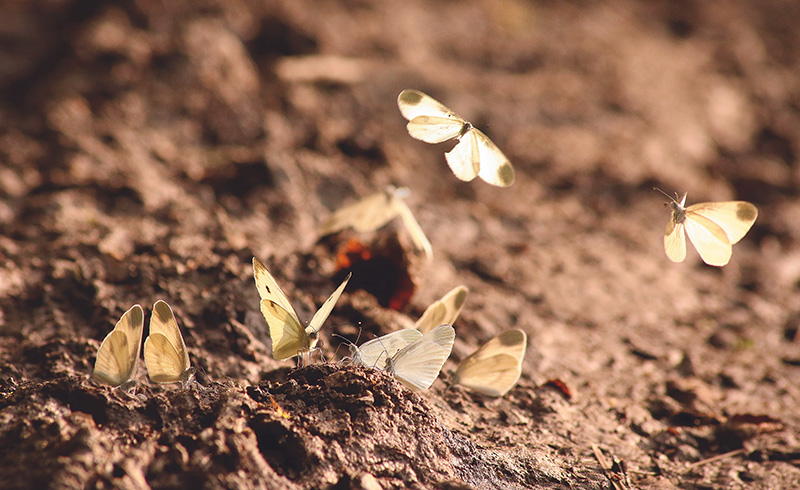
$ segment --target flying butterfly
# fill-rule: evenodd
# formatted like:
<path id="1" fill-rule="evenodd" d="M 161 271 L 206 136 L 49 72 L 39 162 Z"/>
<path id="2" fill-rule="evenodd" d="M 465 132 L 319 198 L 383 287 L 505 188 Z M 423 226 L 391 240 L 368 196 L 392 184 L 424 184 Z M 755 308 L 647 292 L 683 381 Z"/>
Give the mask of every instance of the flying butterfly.
<path id="1" fill-rule="evenodd" d="M 444 324 L 438 326 L 396 352 L 385 360 L 385 370 L 389 372 L 401 383 L 414 392 L 424 390 L 430 387 L 433 382 L 438 376 L 444 363 L 450 355 L 454 341 L 455 333 L 451 325 Z"/>
<path id="2" fill-rule="evenodd" d="M 137 303 L 123 314 L 113 329 L 104 339 L 98 351 L 92 376 L 99 381 L 117 387 L 125 388 L 133 383 L 140 354 L 144 322 L 143 309 Z"/>
<path id="3" fill-rule="evenodd" d="M 423 251 L 430 261 L 432 257 L 432 246 L 404 199 L 409 192 L 407 188 L 397 188 L 389 185 L 384 191 L 372 194 L 357 202 L 341 208 L 333 213 L 325 222 L 320 229 L 320 236 L 325 236 L 342 230 L 350 226 L 360 233 L 373 231 L 382 227 L 399 215 L 412 240 L 417 249 Z"/>
<path id="4" fill-rule="evenodd" d="M 398 351 L 417 340 L 423 335 L 419 330 L 413 329 L 402 329 L 374 339 L 366 342 L 360 346 L 351 345 L 350 347 L 352 358 L 355 363 L 370 367 L 383 367 L 387 358 L 394 356 Z"/>
<path id="5" fill-rule="evenodd" d="M 182 384 L 188 383 L 194 373 L 185 343 L 172 310 L 166 302 L 158 300 L 154 305 L 150 323 L 150 332 L 144 344 L 144 358 L 149 377 L 153 382 L 162 383 L 180 382 Z"/>
<path id="6" fill-rule="evenodd" d="M 254 257 L 253 264 L 255 283 L 261 298 L 260 309 L 268 325 L 273 345 L 273 357 L 278 360 L 284 360 L 298 355 L 302 356 L 301 363 L 306 364 L 310 362 L 310 352 L 317 344 L 319 331 L 338 300 L 351 276 L 349 273 L 345 279 L 323 304 L 315 314 L 307 327 L 303 327 L 296 312 L 286 296 L 272 275 L 260 261 Z"/>
<path id="7" fill-rule="evenodd" d="M 455 383 L 459 384 L 489 396 L 498 397 L 502 396 L 514 386 L 520 377 L 522 360 L 525 353 L 527 342 L 527 336 L 522 330 L 513 329 L 504 332 L 490 340 L 470 355 L 461 361 L 455 374 Z"/>
<path id="8" fill-rule="evenodd" d="M 699 203 L 684 207 L 687 195 L 686 192 L 679 201 L 670 197 L 671 201 L 665 204 L 671 207 L 671 217 L 665 231 L 664 244 L 666 255 L 674 262 L 684 261 L 686 254 L 686 234 L 705 263 L 714 266 L 724 266 L 729 262 L 732 252 L 732 245 L 741 240 L 756 220 L 758 213 L 756 206 L 748 202 L 738 201 Z"/>
<path id="9" fill-rule="evenodd" d="M 415 328 L 424 334 L 432 329 L 436 326 L 443 324 L 453 324 L 459 315 L 466 299 L 469 289 L 463 284 L 452 289 L 441 298 L 430 305 L 416 323 Z"/>
<path id="10" fill-rule="evenodd" d="M 459 139 L 454 148 L 445 154 L 448 165 L 458 179 L 471 182 L 477 175 L 486 182 L 495 186 L 506 187 L 513 184 L 515 176 L 511 163 L 501 150 L 483 133 L 467 121 L 433 98 L 417 90 L 407 88 L 399 94 L 397 102 L 402 115 L 408 120 L 407 129 L 411 137 L 433 144 L 455 139 Z"/>

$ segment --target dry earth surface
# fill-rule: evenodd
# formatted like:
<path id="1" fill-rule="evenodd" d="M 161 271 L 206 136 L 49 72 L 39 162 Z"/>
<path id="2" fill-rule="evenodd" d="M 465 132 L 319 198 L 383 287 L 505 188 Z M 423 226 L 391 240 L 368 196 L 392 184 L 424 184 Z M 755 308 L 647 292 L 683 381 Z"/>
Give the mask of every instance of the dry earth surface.
<path id="1" fill-rule="evenodd" d="M 232 0 L 14 1 L 0 3 L 0 488 L 235 488 L 239 489 L 548 488 L 800 488 L 800 75 L 800 5 L 795 0 L 735 1 L 309 1 Z M 471 291 L 458 322 L 454 352 L 431 389 L 412 395 L 384 372 L 329 362 L 300 369 L 274 360 L 252 277 L 251 257 L 267 263 L 305 320 L 338 283 L 337 254 L 351 237 L 372 248 L 372 259 L 361 264 L 323 330 L 322 354 L 335 361 L 346 353 L 332 333 L 361 341 L 411 324 L 432 301 L 462 282 Z M 149 384 L 142 366 L 135 390 L 123 392 L 88 380 L 99 344 L 125 310 L 137 302 L 149 310 L 158 298 L 172 304 L 202 382 L 186 387 Z M 431 145 L 409 138 L 394 99 L 409 86 L 429 93 L 483 128 L 514 162 L 518 181 L 508 189 L 454 179 L 443 158 L 449 144 Z M 664 256 L 661 239 L 669 214 L 653 187 L 689 193 L 689 202 L 741 199 L 757 204 L 760 216 L 725 268 L 708 267 L 690 250 L 687 261 L 675 265 Z M 317 243 L 316 228 L 331 211 L 389 184 L 410 187 L 409 202 L 435 248 L 431 263 L 414 252 L 398 224 L 364 236 L 346 232 Z M 457 362 L 490 337 L 510 327 L 527 331 L 529 343 L 520 384 L 500 400 L 487 398 L 450 384 Z"/>

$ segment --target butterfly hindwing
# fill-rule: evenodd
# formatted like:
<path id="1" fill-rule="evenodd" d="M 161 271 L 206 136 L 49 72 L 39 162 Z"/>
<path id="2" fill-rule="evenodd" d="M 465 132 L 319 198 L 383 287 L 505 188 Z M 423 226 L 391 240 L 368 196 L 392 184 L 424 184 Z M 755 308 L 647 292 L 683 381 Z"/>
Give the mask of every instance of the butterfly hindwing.
<path id="1" fill-rule="evenodd" d="M 456 382 L 474 390 L 490 396 L 502 397 L 518 380 L 521 373 L 521 366 L 527 343 L 527 336 L 522 330 L 514 329 L 503 332 L 489 341 L 460 363 L 455 374 Z"/>

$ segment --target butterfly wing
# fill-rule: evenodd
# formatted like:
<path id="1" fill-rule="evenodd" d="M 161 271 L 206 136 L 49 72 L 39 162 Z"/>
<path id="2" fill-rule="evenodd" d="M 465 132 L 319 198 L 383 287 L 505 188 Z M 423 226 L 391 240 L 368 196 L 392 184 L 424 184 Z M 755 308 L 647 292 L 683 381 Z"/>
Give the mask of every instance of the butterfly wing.
<path id="1" fill-rule="evenodd" d="M 297 323 L 301 323 L 293 307 L 284 293 L 272 275 L 263 264 L 254 257 L 253 262 L 254 276 L 257 289 L 262 300 L 266 299 L 275 302 L 279 305 L 291 315 L 293 316 Z"/>
<path id="2" fill-rule="evenodd" d="M 471 181 L 478 175 L 480 167 L 480 151 L 477 138 L 473 129 L 466 132 L 460 139 L 453 149 L 445 153 L 445 157 L 448 165 L 457 178 L 463 181 Z"/>
<path id="3" fill-rule="evenodd" d="M 431 244 L 407 204 L 401 198 L 396 198 L 394 202 L 394 206 L 410 236 L 412 241 L 417 249 L 424 252 L 428 260 L 432 260 L 433 254 Z"/>
<path id="4" fill-rule="evenodd" d="M 461 285 L 454 288 L 428 307 L 415 325 L 416 329 L 423 333 L 427 333 L 437 326 L 443 324 L 453 324 L 461 312 L 469 290 L 466 286 Z"/>
<path id="5" fill-rule="evenodd" d="M 415 329 L 403 329 L 371 340 L 358 347 L 355 354 L 355 361 L 363 365 L 371 367 L 383 367 L 387 358 L 394 356 L 398 351 L 422 337 L 422 333 Z"/>
<path id="6" fill-rule="evenodd" d="M 182 381 L 183 374 L 188 369 L 182 369 L 182 356 L 165 335 L 158 333 L 151 333 L 145 341 L 144 348 L 145 363 L 148 371 L 148 376 L 153 382 L 162 383 L 175 382 Z"/>
<path id="7" fill-rule="evenodd" d="M 724 229 L 719 226 L 714 222 L 702 215 L 692 212 L 687 207 L 686 214 L 686 218 L 684 225 L 687 235 L 701 257 L 706 264 L 714 266 L 725 266 L 729 261 L 732 253 L 732 249 L 730 241 Z"/>
<path id="8" fill-rule="evenodd" d="M 514 170 L 510 162 L 503 152 L 481 131 L 474 128 L 469 132 L 473 133 L 476 140 L 479 152 L 479 169 L 478 176 L 483 180 L 489 184 L 502 187 L 513 185 L 515 178 Z"/>
<path id="9" fill-rule="evenodd" d="M 450 354 L 454 340 L 455 333 L 451 325 L 440 325 L 399 351 L 386 363 L 395 378 L 412 391 L 419 391 L 429 388 L 438 375 L 444 363 Z"/>
<path id="10" fill-rule="evenodd" d="M 687 215 L 700 215 L 712 221 L 723 229 L 728 238 L 731 245 L 740 241 L 753 225 L 758 215 L 758 211 L 755 205 L 748 202 L 740 201 L 700 203 L 685 208 Z"/>
<path id="11" fill-rule="evenodd" d="M 150 379 L 157 383 L 187 381 L 191 366 L 185 343 L 179 329 L 173 312 L 166 302 L 159 300 L 154 305 L 150 323 L 150 332 L 144 344 L 144 358 Z"/>
<path id="12" fill-rule="evenodd" d="M 114 328 L 103 341 L 98 352 L 93 374 L 96 379 L 113 386 L 119 386 L 131 380 L 136 373 L 136 369 L 140 353 L 144 319 L 141 306 L 135 305 L 124 313 Z"/>
<path id="13" fill-rule="evenodd" d="M 321 329 L 322 325 L 329 315 L 337 302 L 352 275 L 350 272 L 337 289 L 332 293 L 315 314 L 309 324 L 309 329 L 315 333 Z"/>
<path id="14" fill-rule="evenodd" d="M 383 226 L 396 216 L 399 211 L 395 205 L 396 197 L 390 192 L 380 192 L 371 195 L 353 204 L 341 208 L 332 214 L 322 226 L 320 232 L 320 236 L 325 236 L 342 230 L 349 226 L 360 232 L 374 231 Z"/>
<path id="15" fill-rule="evenodd" d="M 684 227 L 684 223 L 678 223 L 675 219 L 674 211 L 665 231 L 664 244 L 665 252 L 669 259 L 675 262 L 681 262 L 685 259 L 686 253 L 686 244 Z"/>
<path id="16" fill-rule="evenodd" d="M 262 299 L 260 305 L 261 311 L 268 324 L 273 346 L 273 357 L 278 360 L 288 359 L 314 347 L 317 339 L 312 340 L 295 315 L 287 311 L 280 305 L 274 301 L 267 299 Z"/>
<path id="17" fill-rule="evenodd" d="M 414 89 L 406 89 L 400 93 L 397 100 L 398 106 L 404 118 L 410 121 L 420 116 L 434 116 L 448 118 L 452 116 L 459 119 L 451 110 L 433 98 L 422 92 Z"/>
<path id="18" fill-rule="evenodd" d="M 502 333 L 489 341 L 461 362 L 458 367 L 455 376 L 456 382 L 474 390 L 490 396 L 502 396 L 515 385 L 521 375 L 521 366 L 527 342 L 527 336 L 522 330 L 514 329 Z"/>

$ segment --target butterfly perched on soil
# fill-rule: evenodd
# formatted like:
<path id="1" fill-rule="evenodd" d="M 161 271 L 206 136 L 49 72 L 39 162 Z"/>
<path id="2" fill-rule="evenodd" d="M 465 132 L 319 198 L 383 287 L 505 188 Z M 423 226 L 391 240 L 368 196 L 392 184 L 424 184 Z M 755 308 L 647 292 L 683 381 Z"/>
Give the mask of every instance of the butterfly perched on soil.
<path id="1" fill-rule="evenodd" d="M 150 323 L 150 332 L 144 344 L 144 358 L 149 378 L 156 383 L 164 383 L 179 382 L 185 385 L 192 378 L 194 371 L 191 365 L 187 349 L 173 312 L 169 305 L 162 300 L 158 300 L 154 305 Z"/>
<path id="2" fill-rule="evenodd" d="M 684 207 L 687 195 L 686 192 L 679 201 L 675 199 L 665 204 L 670 206 L 672 213 L 665 231 L 664 244 L 666 255 L 674 262 L 684 261 L 686 254 L 686 234 L 705 263 L 714 266 L 724 266 L 729 262 L 732 252 L 732 245 L 742 239 L 756 220 L 758 213 L 756 206 L 748 202 L 738 201 L 700 203 Z"/>
<path id="3" fill-rule="evenodd" d="M 349 273 L 345 279 L 323 304 L 315 314 L 307 327 L 303 327 L 295 310 L 277 283 L 272 275 L 260 261 L 254 257 L 253 264 L 255 283 L 261 298 L 260 305 L 261 311 L 268 324 L 270 334 L 273 344 L 273 357 L 278 360 L 283 360 L 302 354 L 301 364 L 307 364 L 310 360 L 310 351 L 314 349 L 318 340 L 318 333 L 327 318 L 341 295 L 351 276 Z"/>
<path id="4" fill-rule="evenodd" d="M 490 340 L 470 355 L 461 361 L 455 374 L 455 382 L 471 389 L 490 396 L 498 397 L 502 396 L 515 385 L 521 375 L 521 366 L 527 343 L 527 336 L 522 330 L 514 329 L 503 332 Z"/>
<path id="5" fill-rule="evenodd" d="M 413 138 L 432 144 L 439 143 L 453 139 L 459 139 L 454 148 L 445 154 L 448 165 L 458 179 L 471 182 L 477 175 L 486 182 L 495 186 L 506 187 L 512 185 L 515 179 L 515 174 L 511 163 L 501 150 L 483 133 L 467 121 L 433 98 L 417 90 L 405 89 L 399 95 L 397 101 L 401 113 L 408 121 L 407 130 Z"/>
<path id="6" fill-rule="evenodd" d="M 105 337 L 98 351 L 92 377 L 102 382 L 117 387 L 126 387 L 134 381 L 140 353 L 144 322 L 143 309 L 137 303 L 123 314 L 113 330 Z"/>

